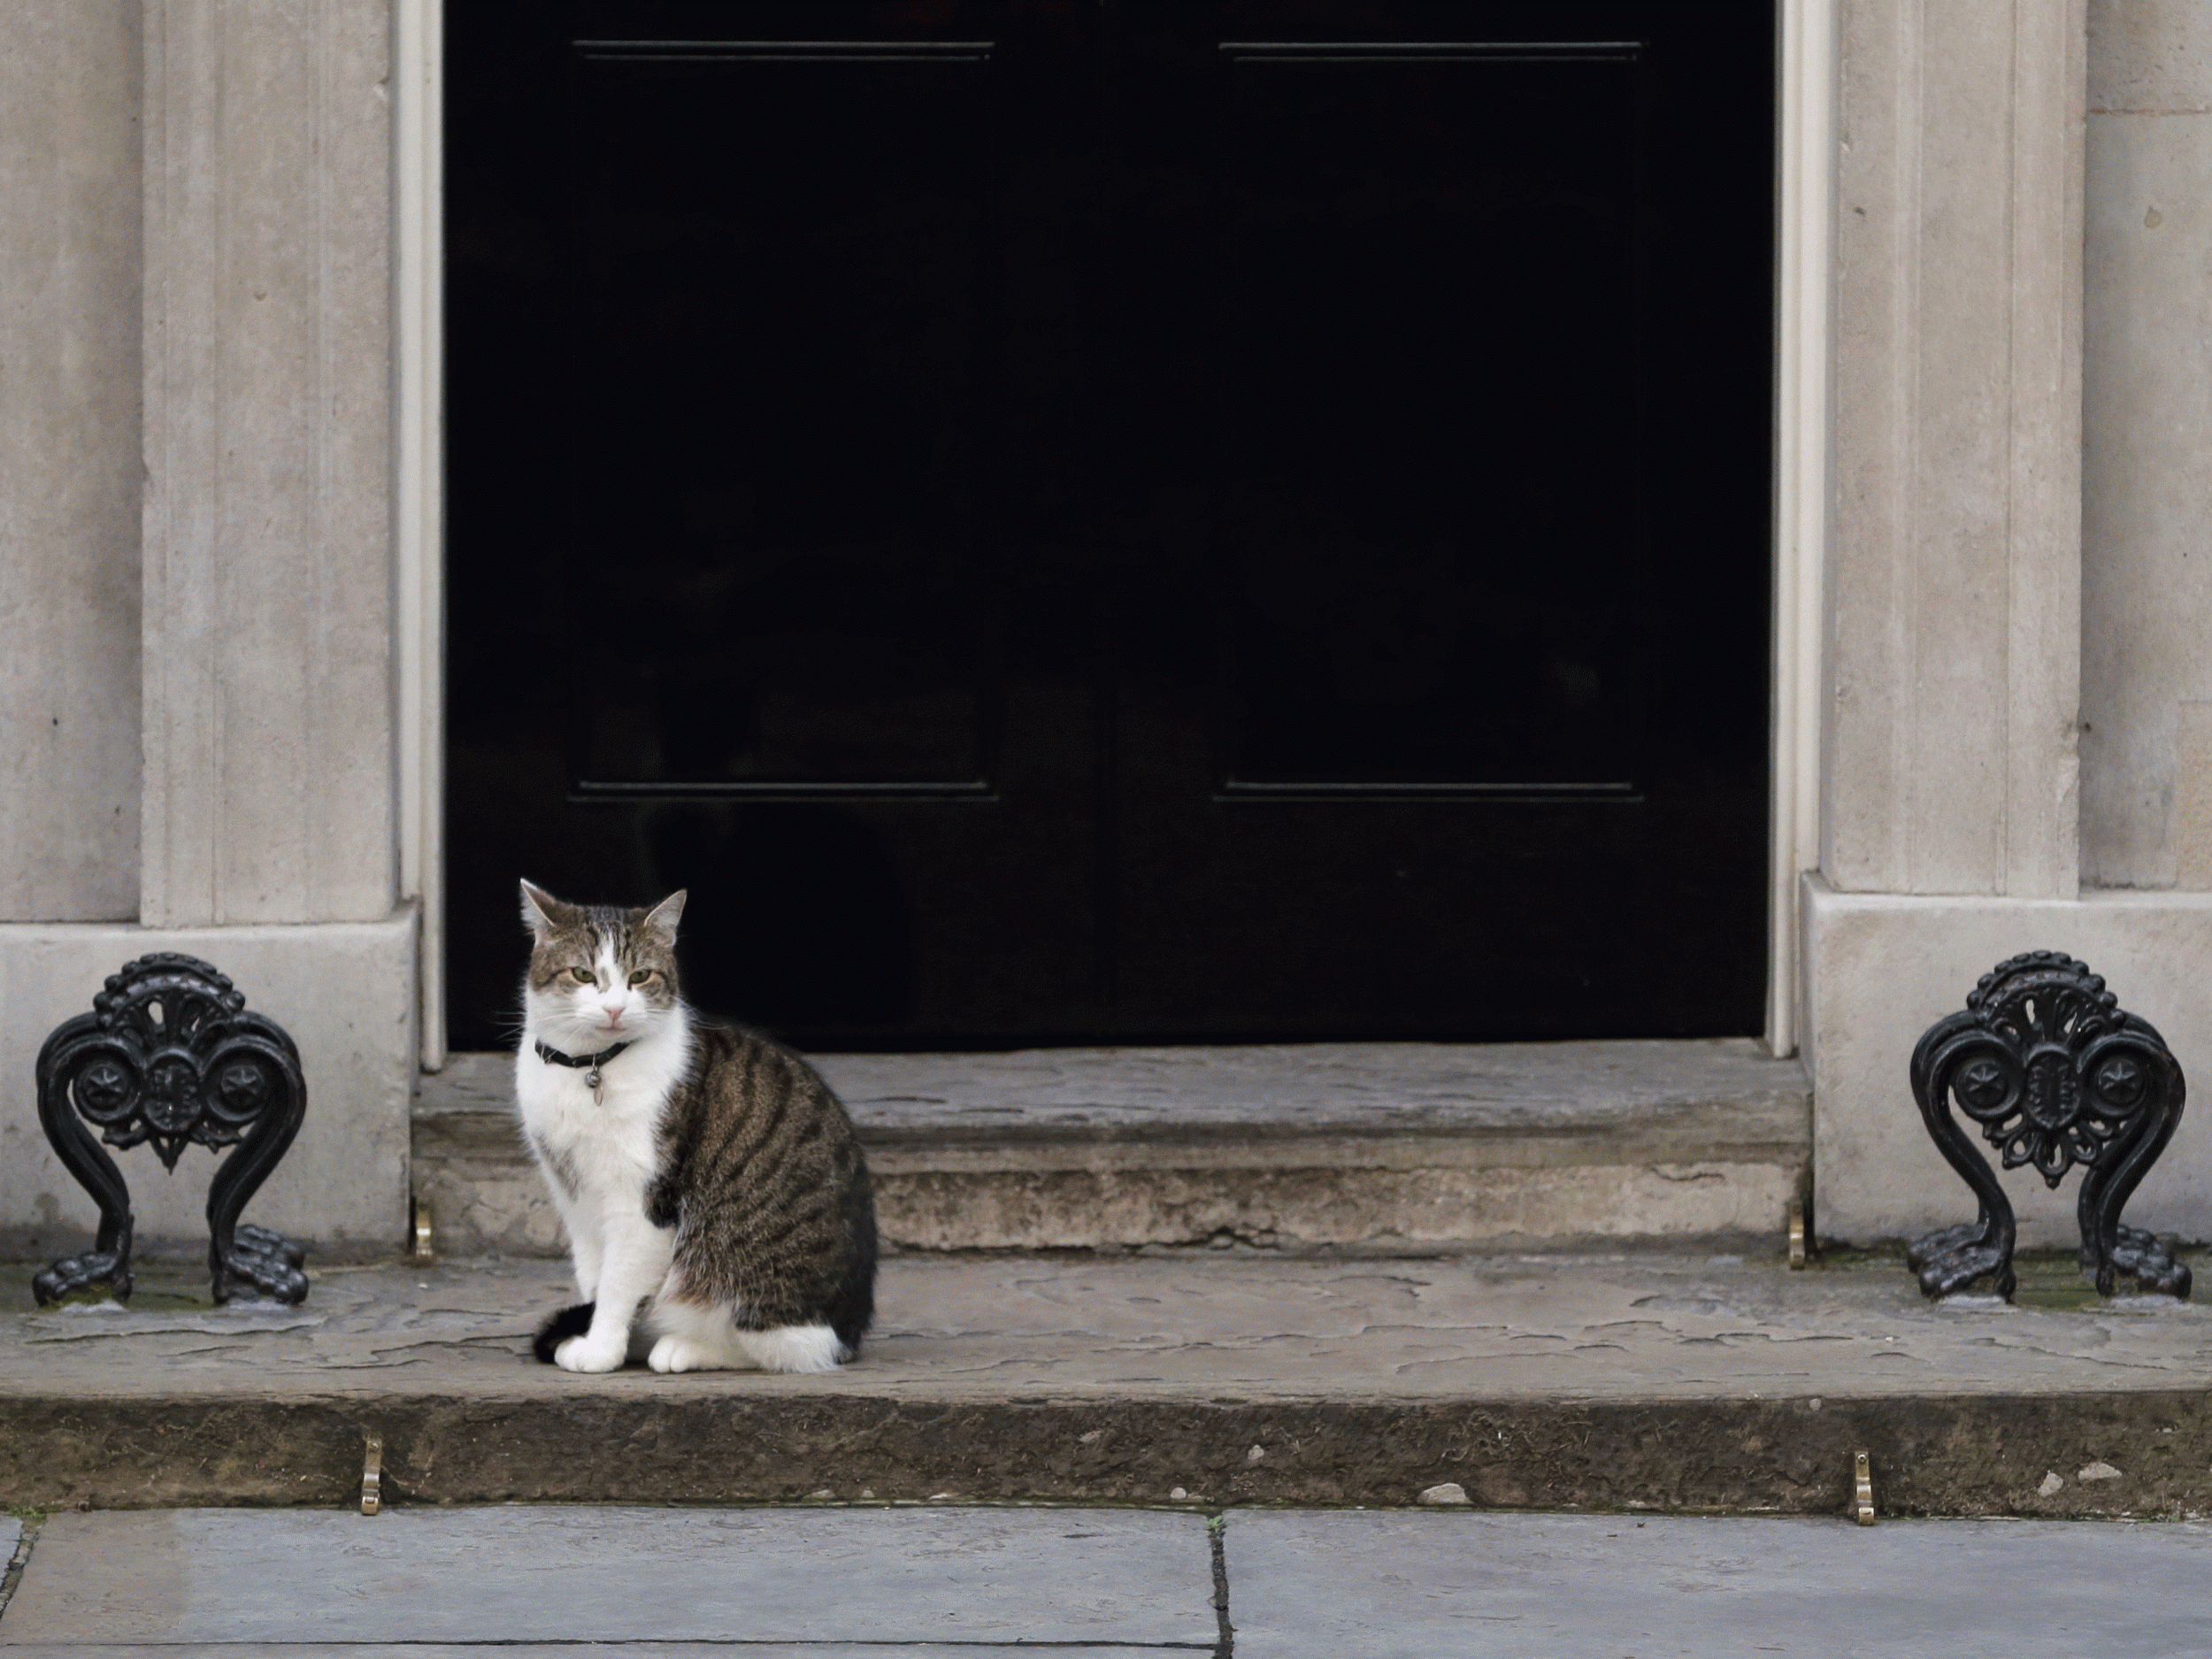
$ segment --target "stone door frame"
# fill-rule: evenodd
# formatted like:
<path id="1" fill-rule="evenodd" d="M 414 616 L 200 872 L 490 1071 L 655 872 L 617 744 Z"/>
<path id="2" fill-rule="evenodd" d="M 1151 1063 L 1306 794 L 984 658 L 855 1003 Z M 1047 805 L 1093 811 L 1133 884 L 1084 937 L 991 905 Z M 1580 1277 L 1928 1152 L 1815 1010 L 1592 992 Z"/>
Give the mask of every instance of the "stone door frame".
<path id="1" fill-rule="evenodd" d="M 395 656 L 399 891 L 418 897 L 421 919 L 418 979 L 421 1066 L 429 1071 L 442 1068 L 446 1056 L 442 826 L 444 684 L 442 177 L 443 0 L 394 0 Z"/>
<path id="2" fill-rule="evenodd" d="M 1801 876 L 1820 865 L 1823 580 L 1831 520 L 1832 362 L 1839 0 L 1778 0 L 1776 321 L 1773 526 L 1772 721 L 1770 729 L 1769 987 L 1765 1038 L 1778 1056 L 1797 1050 L 1801 1018 Z"/>

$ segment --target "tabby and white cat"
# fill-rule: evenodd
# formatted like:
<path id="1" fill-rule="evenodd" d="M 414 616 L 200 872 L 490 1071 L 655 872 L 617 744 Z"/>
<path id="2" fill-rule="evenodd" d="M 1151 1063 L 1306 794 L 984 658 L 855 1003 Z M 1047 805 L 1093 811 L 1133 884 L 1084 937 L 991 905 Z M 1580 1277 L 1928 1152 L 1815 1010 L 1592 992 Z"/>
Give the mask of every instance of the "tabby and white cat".
<path id="1" fill-rule="evenodd" d="M 623 1365 L 636 1342 L 656 1371 L 745 1367 L 818 1372 L 855 1357 L 872 1313 L 877 1240 L 868 1171 L 850 1121 L 834 1094 L 803 1059 L 762 1037 L 698 1018 L 680 998 L 673 945 L 687 894 L 680 891 L 647 910 L 571 905 L 524 881 L 522 911 L 534 939 L 524 994 L 526 1021 L 517 1063 L 517 1095 L 523 1129 L 567 1232 L 581 1304 L 554 1316 L 536 1339 L 537 1356 L 572 1371 L 608 1371 Z"/>

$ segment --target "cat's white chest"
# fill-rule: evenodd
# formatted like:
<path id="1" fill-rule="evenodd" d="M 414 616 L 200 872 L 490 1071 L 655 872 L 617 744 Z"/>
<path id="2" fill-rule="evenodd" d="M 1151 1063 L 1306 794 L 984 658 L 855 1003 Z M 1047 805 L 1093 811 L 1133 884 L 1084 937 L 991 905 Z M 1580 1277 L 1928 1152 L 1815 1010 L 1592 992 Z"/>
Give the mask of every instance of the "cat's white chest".
<path id="1" fill-rule="evenodd" d="M 570 1178 L 587 1189 L 641 1191 L 652 1177 L 657 1160 L 657 1129 L 671 1090 L 681 1073 L 687 1049 L 686 1033 L 672 1030 L 601 1065 L 599 1087 L 595 1092 L 588 1083 L 588 1071 L 542 1061 L 527 1033 L 517 1059 L 516 1094 L 522 1126 L 535 1147 L 564 1165 Z"/>

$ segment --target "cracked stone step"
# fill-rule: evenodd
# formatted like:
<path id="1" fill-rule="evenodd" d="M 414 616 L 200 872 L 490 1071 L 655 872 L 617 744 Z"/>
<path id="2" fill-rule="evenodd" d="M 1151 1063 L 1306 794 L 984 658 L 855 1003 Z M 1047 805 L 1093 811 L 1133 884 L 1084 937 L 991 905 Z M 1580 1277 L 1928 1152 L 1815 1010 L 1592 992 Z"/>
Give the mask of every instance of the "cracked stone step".
<path id="1" fill-rule="evenodd" d="M 1776 1061 L 1748 1039 L 1500 1045 L 1370 1044 L 1027 1050 L 1003 1054 L 832 1055 L 816 1060 L 848 1105 L 869 1148 L 884 1236 L 907 1250 L 1089 1248 L 1247 1243 L 1274 1249 L 1389 1254 L 1498 1246 L 1555 1248 L 1601 1240 L 1770 1240 L 1810 1178 L 1810 1088 L 1796 1059 Z M 514 1131 L 510 1055 L 460 1055 L 419 1085 L 411 1130 L 415 1191 L 432 1205 L 439 1249 L 457 1256 L 558 1254 L 557 1220 Z"/>
<path id="2" fill-rule="evenodd" d="M 1869 1452 L 1880 1514 L 2196 1515 L 2212 1511 L 2212 1308 L 2154 1297 L 2014 1307 L 1927 1304 L 1899 1258 L 1858 1257 L 1793 1273 L 1778 1260 L 1637 1251 L 1356 1262 L 1199 1252 L 1149 1257 L 905 1256 L 885 1264 L 879 1325 L 856 1364 L 825 1377 L 724 1373 L 570 1375 L 529 1357 L 531 1331 L 575 1294 L 557 1263 L 528 1259 L 321 1269 L 300 1309 L 209 1308 L 204 1278 L 182 1266 L 149 1265 L 131 1308 L 35 1310 L 27 1263 L 0 1269 L 0 1506 L 358 1505 L 365 1433 L 382 1437 L 384 1491 L 390 1504 L 556 1502 L 862 1503 L 940 1500 L 1407 1506 L 1451 1485 L 1474 1507 L 1844 1513 L 1856 1451 Z"/>

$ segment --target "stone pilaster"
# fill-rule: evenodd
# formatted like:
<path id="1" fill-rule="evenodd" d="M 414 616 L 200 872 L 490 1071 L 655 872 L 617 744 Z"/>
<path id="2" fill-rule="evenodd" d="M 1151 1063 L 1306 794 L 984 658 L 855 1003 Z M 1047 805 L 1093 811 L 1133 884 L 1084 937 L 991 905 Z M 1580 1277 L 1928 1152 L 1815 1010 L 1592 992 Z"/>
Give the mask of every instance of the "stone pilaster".
<path id="1" fill-rule="evenodd" d="M 134 0 L 0 0 L 0 921 L 118 921 L 138 914 L 140 691 L 139 422 L 139 8 Z"/>
<path id="2" fill-rule="evenodd" d="M 1847 0 L 1842 17 L 1835 316 L 1836 519 L 1830 565 L 1822 860 L 1827 881 L 1841 890 L 2065 898 L 2078 890 L 2076 732 L 2080 677 L 2080 430 L 2085 0 Z"/>
<path id="3" fill-rule="evenodd" d="M 148 0 L 144 7 L 144 730 L 142 921 L 157 927 L 380 919 L 395 903 L 392 645 L 389 6 L 386 0 Z"/>
<path id="4" fill-rule="evenodd" d="M 2085 237 L 2083 755 L 2084 880 L 2116 887 L 2212 890 L 2212 652 L 2206 649 L 2206 619 L 2212 615 L 2212 9 L 2194 0 L 2092 0 L 2088 135 L 2089 216 Z"/>

